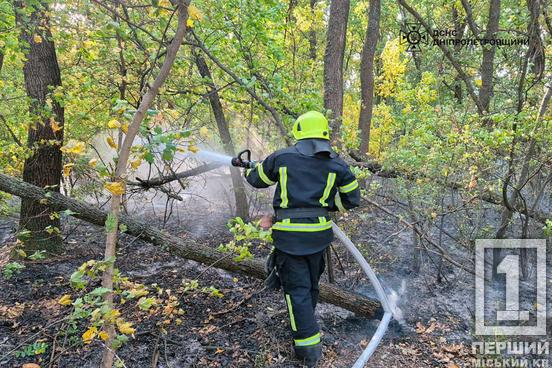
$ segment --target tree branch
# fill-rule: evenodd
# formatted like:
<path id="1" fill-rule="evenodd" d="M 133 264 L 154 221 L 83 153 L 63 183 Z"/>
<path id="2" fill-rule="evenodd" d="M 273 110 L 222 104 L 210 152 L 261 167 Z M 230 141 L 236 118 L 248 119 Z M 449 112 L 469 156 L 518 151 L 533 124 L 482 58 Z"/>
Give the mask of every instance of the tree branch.
<path id="1" fill-rule="evenodd" d="M 251 88 L 246 85 L 241 78 L 240 78 L 231 70 L 226 66 L 216 57 L 210 52 L 196 34 L 192 31 L 190 31 L 197 43 L 197 47 L 198 47 L 221 69 L 226 73 L 243 88 L 262 106 L 269 111 L 273 118 L 281 134 L 288 145 L 290 145 L 293 143 L 288 134 L 279 114 L 274 107 L 271 106 L 263 99 Z"/>

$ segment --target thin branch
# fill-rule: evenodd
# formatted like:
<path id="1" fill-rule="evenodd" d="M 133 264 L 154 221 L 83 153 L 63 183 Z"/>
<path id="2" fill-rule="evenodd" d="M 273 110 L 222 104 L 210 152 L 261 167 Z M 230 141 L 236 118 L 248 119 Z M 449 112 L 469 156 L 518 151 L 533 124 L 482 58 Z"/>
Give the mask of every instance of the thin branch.
<path id="1" fill-rule="evenodd" d="M 255 92 L 252 88 L 248 87 L 244 81 L 237 75 L 225 65 L 216 57 L 210 52 L 196 34 L 192 31 L 190 31 L 197 43 L 197 45 L 216 65 L 231 77 L 243 88 L 262 106 L 269 111 L 273 118 L 279 130 L 287 144 L 291 145 L 292 143 L 290 138 L 279 114 L 274 107 L 271 106 Z"/>
<path id="2" fill-rule="evenodd" d="M 441 256 L 449 262 L 454 265 L 469 273 L 473 274 L 474 271 L 470 269 L 464 265 L 453 259 L 451 257 L 445 249 L 436 243 L 425 233 L 419 230 L 417 226 L 410 223 L 405 220 L 400 216 L 395 214 L 381 205 L 369 199 L 364 198 L 364 201 L 398 220 L 399 222 L 412 229 L 417 234 L 427 242 L 439 251 Z"/>
<path id="3" fill-rule="evenodd" d="M 21 147 L 23 146 L 22 142 L 20 141 L 9 125 L 7 121 L 3 115 L 1 113 L 0 115 L 0 119 L 3 123 L 12 137 L 16 144 Z"/>
<path id="4" fill-rule="evenodd" d="M 137 177 L 136 182 L 132 181 L 128 181 L 127 184 L 135 186 L 139 186 L 145 189 L 148 189 L 166 184 L 173 181 L 202 174 L 204 173 L 222 166 L 223 165 L 219 163 L 214 162 L 199 166 L 189 170 L 182 172 L 166 176 L 160 176 L 149 180 L 141 179 Z"/>
<path id="5" fill-rule="evenodd" d="M 476 38 L 479 37 L 480 32 L 477 25 L 474 21 L 473 16 L 473 12 L 468 0 L 461 0 L 462 5 L 466 13 L 466 18 L 470 29 L 473 34 Z"/>

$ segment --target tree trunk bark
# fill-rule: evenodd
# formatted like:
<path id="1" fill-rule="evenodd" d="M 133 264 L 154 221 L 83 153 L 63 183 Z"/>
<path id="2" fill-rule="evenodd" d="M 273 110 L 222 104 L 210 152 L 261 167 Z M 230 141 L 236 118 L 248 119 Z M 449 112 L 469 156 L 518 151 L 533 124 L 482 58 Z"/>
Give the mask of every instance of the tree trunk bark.
<path id="1" fill-rule="evenodd" d="M 226 120 L 221 102 L 217 91 L 217 87 L 213 79 L 209 68 L 204 58 L 194 49 L 194 55 L 197 67 L 202 78 L 207 81 L 208 89 L 208 96 L 213 112 L 221 140 L 225 151 L 228 155 L 235 156 L 235 149 L 230 132 L 227 120 Z M 236 215 L 244 219 L 249 219 L 249 208 L 245 190 L 245 186 L 239 169 L 231 166 L 230 170 L 234 194 L 235 202 Z"/>
<path id="2" fill-rule="evenodd" d="M 60 149 L 63 142 L 64 109 L 52 92 L 61 85 L 61 76 L 47 14 L 48 10 L 47 2 L 38 2 L 34 5 L 30 16 L 25 16 L 23 12 L 28 11 L 24 2 L 18 0 L 15 4 L 16 22 L 21 28 L 20 41 L 24 50 L 26 60 L 23 68 L 26 92 L 30 100 L 30 115 L 32 119 L 29 123 L 27 145 L 31 152 L 30 156 L 25 160 L 23 172 L 23 180 L 40 187 L 50 187 L 55 191 L 59 191 L 62 169 L 62 154 Z M 24 241 L 26 250 L 45 250 L 51 253 L 58 253 L 62 251 L 62 243 L 60 235 L 60 222 L 58 218 L 51 216 L 52 212 L 47 206 L 35 201 L 24 199 L 21 204 L 19 228 L 30 232 L 30 238 Z M 50 103 L 51 109 L 47 107 Z"/>
<path id="3" fill-rule="evenodd" d="M 454 39 L 459 41 L 454 45 L 454 55 L 457 59 L 459 57 L 459 53 L 462 48 L 460 40 L 462 39 L 464 32 L 465 27 L 465 23 L 460 23 L 460 16 L 456 7 L 452 7 L 452 16 L 454 24 L 454 27 L 456 34 Z M 454 96 L 459 104 L 462 104 L 463 101 L 462 84 L 461 78 L 456 74 L 453 84 Z"/>
<path id="4" fill-rule="evenodd" d="M 327 39 L 324 60 L 324 107 L 330 111 L 330 125 L 332 129 L 332 142 L 339 145 L 341 141 L 340 136 L 340 130 L 343 108 L 343 67 L 347 27 L 350 4 L 350 0 L 331 0 L 329 20 L 327 32 Z"/>
<path id="5" fill-rule="evenodd" d="M 315 61 L 317 57 L 317 38 L 316 31 L 314 27 L 314 23 L 313 21 L 310 28 L 308 33 L 309 47 L 309 55 L 311 60 Z M 318 0 L 310 0 L 310 11 L 312 19 L 314 20 L 315 16 L 315 11 L 316 5 Z"/>
<path id="6" fill-rule="evenodd" d="M 420 272 L 422 264 L 422 249 L 423 245 L 421 244 L 422 240 L 416 230 L 413 227 L 412 232 L 412 242 L 413 246 L 412 253 L 412 272 L 417 276 Z M 411 196 L 408 193 L 408 208 L 407 212 L 410 218 L 411 224 L 418 224 L 419 220 L 416 214 Z"/>
<path id="7" fill-rule="evenodd" d="M 490 101 L 493 94 L 494 79 L 494 60 L 496 48 L 496 44 L 488 44 L 483 46 L 483 55 L 480 70 L 482 84 L 479 93 L 479 99 L 485 114 L 489 112 Z M 500 13 L 500 0 L 490 0 L 487 27 L 485 35 L 486 40 L 494 39 L 498 30 Z"/>
<path id="8" fill-rule="evenodd" d="M 371 0 L 369 7 L 368 24 L 361 57 L 360 77 L 361 83 L 361 106 L 359 118 L 359 128 L 361 131 L 361 139 L 360 150 L 361 154 L 367 154 L 369 149 L 370 133 L 373 108 L 374 88 L 374 61 L 378 38 L 379 38 L 379 28 L 381 8 L 381 4 L 380 0 Z"/>
<path id="9" fill-rule="evenodd" d="M 148 242 L 167 250 L 177 256 L 211 266 L 261 279 L 265 279 L 264 261 L 256 259 L 236 262 L 226 254 L 215 250 L 209 247 L 186 241 L 182 237 L 172 236 L 166 232 L 155 228 L 145 222 L 120 213 L 120 223 L 127 225 L 127 233 Z M 42 200 L 46 201 L 47 205 L 57 210 L 69 209 L 73 212 L 75 217 L 99 226 L 103 226 L 109 213 L 91 205 L 62 195 L 56 192 L 47 195 L 48 191 L 15 178 L 0 173 L 0 190 L 24 198 L 36 201 Z M 321 300 L 335 305 L 369 318 L 374 317 L 379 311 L 379 302 L 322 282 L 320 289 Z"/>

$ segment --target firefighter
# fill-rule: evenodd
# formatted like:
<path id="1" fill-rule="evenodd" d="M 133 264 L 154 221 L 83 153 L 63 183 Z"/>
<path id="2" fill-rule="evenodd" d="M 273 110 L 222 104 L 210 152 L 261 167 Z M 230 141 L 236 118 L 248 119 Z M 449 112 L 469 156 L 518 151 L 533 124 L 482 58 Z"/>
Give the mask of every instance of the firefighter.
<path id="1" fill-rule="evenodd" d="M 267 262 L 270 283 L 279 282 L 283 288 L 285 301 L 287 306 L 293 339 L 293 344 L 296 357 L 309 367 L 315 366 L 322 356 L 322 348 L 320 330 L 314 314 L 319 295 L 319 280 L 325 266 L 324 252 L 333 240 L 329 211 L 350 209 L 359 205 L 360 197 L 358 182 L 348 166 L 331 148 L 329 140 L 329 128 L 327 119 L 320 112 L 310 111 L 300 116 L 294 123 L 293 134 L 297 141 L 296 145 L 274 152 L 252 169 L 246 170 L 246 180 L 257 189 L 276 185 L 273 203 L 275 213 L 272 234 L 274 248 Z"/>

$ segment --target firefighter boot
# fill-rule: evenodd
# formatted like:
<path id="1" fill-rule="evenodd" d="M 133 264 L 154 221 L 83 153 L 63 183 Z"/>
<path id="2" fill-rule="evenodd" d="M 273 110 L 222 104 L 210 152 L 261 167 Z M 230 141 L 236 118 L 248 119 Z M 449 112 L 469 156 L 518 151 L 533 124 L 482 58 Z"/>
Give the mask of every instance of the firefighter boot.
<path id="1" fill-rule="evenodd" d="M 320 342 L 319 344 L 307 346 L 294 346 L 295 354 L 296 358 L 308 367 L 310 368 L 316 366 L 317 362 L 321 359 L 322 355 L 322 345 Z"/>

